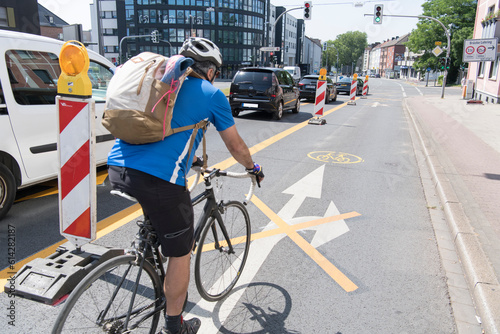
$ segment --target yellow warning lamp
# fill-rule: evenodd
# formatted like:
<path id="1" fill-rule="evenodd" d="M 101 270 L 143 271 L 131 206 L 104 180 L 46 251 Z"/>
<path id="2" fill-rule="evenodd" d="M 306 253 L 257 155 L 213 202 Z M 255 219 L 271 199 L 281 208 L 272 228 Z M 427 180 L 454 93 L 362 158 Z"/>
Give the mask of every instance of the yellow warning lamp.
<path id="1" fill-rule="evenodd" d="M 365 78 L 366 81 L 368 81 L 369 77 L 369 75 L 366 75 Z"/>
<path id="2" fill-rule="evenodd" d="M 84 45 L 77 41 L 71 40 L 73 41 L 68 41 L 62 46 L 59 57 L 59 63 L 61 71 L 57 84 L 57 90 L 60 95 L 80 97 L 86 98 L 92 96 L 92 84 L 88 75 L 89 63 L 89 59 L 87 51 Z"/>
<path id="3" fill-rule="evenodd" d="M 319 73 L 320 73 L 318 80 L 325 81 L 326 81 L 326 76 L 327 70 L 325 68 L 321 68 Z"/>
<path id="4" fill-rule="evenodd" d="M 358 76 L 358 75 L 356 72 L 353 76 L 353 81 L 357 80 Z"/>

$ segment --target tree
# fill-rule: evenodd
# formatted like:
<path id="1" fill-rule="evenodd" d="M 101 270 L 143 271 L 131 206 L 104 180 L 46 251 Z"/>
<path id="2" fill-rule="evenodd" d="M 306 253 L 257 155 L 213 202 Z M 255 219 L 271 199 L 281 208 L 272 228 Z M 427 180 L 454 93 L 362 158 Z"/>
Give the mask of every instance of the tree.
<path id="1" fill-rule="evenodd" d="M 361 56 L 362 56 L 367 45 L 367 34 L 359 31 L 350 31 L 343 34 L 338 35 L 334 41 L 330 40 L 326 42 L 328 46 L 335 46 L 333 47 L 328 47 L 325 53 L 327 57 L 323 57 L 322 63 L 325 67 L 327 58 L 329 67 L 337 63 L 337 50 L 339 57 L 339 62 L 338 67 L 342 64 L 349 65 L 356 63 Z"/>
<path id="2" fill-rule="evenodd" d="M 463 45 L 463 40 L 472 38 L 476 12 L 477 0 L 428 0 L 422 5 L 423 9 L 422 15 L 432 17 L 441 21 L 449 30 L 451 37 L 451 47 L 450 51 L 451 63 L 448 78 L 448 82 L 455 82 L 457 77 L 459 67 L 462 63 Z M 414 66 L 423 73 L 427 67 L 436 68 L 439 59 L 430 52 L 435 48 L 435 41 L 441 41 L 443 46 L 447 49 L 447 37 L 441 25 L 434 21 L 427 19 L 420 19 L 416 29 L 412 30 L 407 46 L 412 52 L 419 53 L 423 51 L 425 53 L 415 62 Z"/>

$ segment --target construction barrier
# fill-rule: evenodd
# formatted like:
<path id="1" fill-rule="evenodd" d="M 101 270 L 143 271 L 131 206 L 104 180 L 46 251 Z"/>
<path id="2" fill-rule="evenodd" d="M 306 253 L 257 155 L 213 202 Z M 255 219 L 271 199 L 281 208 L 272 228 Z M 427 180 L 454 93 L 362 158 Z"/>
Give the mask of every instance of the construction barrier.
<path id="1" fill-rule="evenodd" d="M 370 76 L 366 75 L 364 81 L 362 95 L 361 99 L 365 99 L 367 98 L 368 86 L 368 81 L 369 77 Z"/>
<path id="2" fill-rule="evenodd" d="M 60 233 L 70 241 L 78 248 L 95 239 L 96 227 L 96 170 L 94 153 L 95 139 L 94 127 L 95 119 L 95 104 L 92 98 L 92 85 L 87 73 L 89 68 L 89 60 L 87 51 L 83 45 L 76 41 L 71 41 L 64 44 L 60 53 L 61 74 L 58 81 L 58 94 L 57 98 L 59 134 L 58 139 L 59 171 L 59 201 Z"/>
<path id="3" fill-rule="evenodd" d="M 348 105 L 356 105 L 355 98 L 356 98 L 357 84 L 357 74 L 354 74 L 353 77 L 351 84 L 350 95 L 350 100 L 348 103 Z"/>
<path id="4" fill-rule="evenodd" d="M 326 90 L 327 85 L 326 78 L 326 70 L 327 69 L 323 68 L 320 70 L 320 74 L 316 84 L 316 91 L 315 100 L 314 113 L 316 116 L 316 118 L 312 118 L 309 122 L 309 124 L 323 125 L 327 122 L 323 119 L 320 119 L 320 116 L 323 116 L 324 104 L 325 106 Z"/>

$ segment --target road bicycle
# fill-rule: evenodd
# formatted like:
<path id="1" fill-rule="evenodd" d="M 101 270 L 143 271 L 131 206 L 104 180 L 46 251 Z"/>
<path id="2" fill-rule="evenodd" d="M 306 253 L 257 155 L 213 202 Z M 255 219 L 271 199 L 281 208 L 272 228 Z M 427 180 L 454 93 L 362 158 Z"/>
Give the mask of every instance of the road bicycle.
<path id="1" fill-rule="evenodd" d="M 165 308 L 165 300 L 162 287 L 165 275 L 163 264 L 164 260 L 158 248 L 159 244 L 157 236 L 146 216 L 144 221 L 138 221 L 139 231 L 130 249 L 124 249 L 123 254 L 108 260 L 100 265 L 87 275 L 75 288 L 64 303 L 61 311 L 56 320 L 52 333 L 129 333 L 134 332 L 155 333 L 161 315 Z M 251 198 L 256 183 L 253 175 L 246 173 L 235 173 L 214 169 L 208 169 L 198 174 L 190 190 L 199 182 L 200 174 L 204 177 L 205 190 L 192 199 L 193 206 L 205 202 L 203 209 L 195 228 L 195 241 L 193 252 L 195 259 L 194 272 L 196 286 L 201 297 L 209 301 L 217 301 L 227 296 L 239 279 L 248 256 L 251 234 L 250 218 L 245 206 Z M 217 200 L 212 183 L 213 179 L 222 176 L 241 178 L 250 177 L 252 181 L 244 202 Z M 132 196 L 112 190 L 112 193 L 133 200 Z"/>

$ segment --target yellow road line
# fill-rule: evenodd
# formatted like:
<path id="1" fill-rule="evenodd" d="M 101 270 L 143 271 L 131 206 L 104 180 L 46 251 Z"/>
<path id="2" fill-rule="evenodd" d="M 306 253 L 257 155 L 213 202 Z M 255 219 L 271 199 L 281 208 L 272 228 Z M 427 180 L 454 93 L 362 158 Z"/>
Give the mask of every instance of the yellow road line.
<path id="1" fill-rule="evenodd" d="M 309 256 L 333 279 L 347 292 L 355 291 L 358 287 L 316 249 L 301 236 L 296 231 L 293 226 L 288 225 L 285 221 L 270 209 L 270 208 L 254 195 L 252 198 L 252 202 L 272 221 L 279 227 Z"/>
<path id="2" fill-rule="evenodd" d="M 356 217 L 361 215 L 358 213 L 353 211 L 348 213 L 331 216 L 310 221 L 290 226 L 295 231 L 323 224 L 340 220 L 344 220 L 350 218 Z M 280 227 L 274 229 L 255 233 L 251 234 L 251 241 L 269 237 L 280 234 L 286 233 L 287 230 L 285 230 Z M 244 242 L 246 238 L 242 237 L 236 237 L 231 239 L 232 245 L 236 245 Z M 203 244 L 203 252 L 210 251 L 216 247 L 214 243 Z M 226 241 L 220 242 L 222 246 L 226 246 Z"/>

